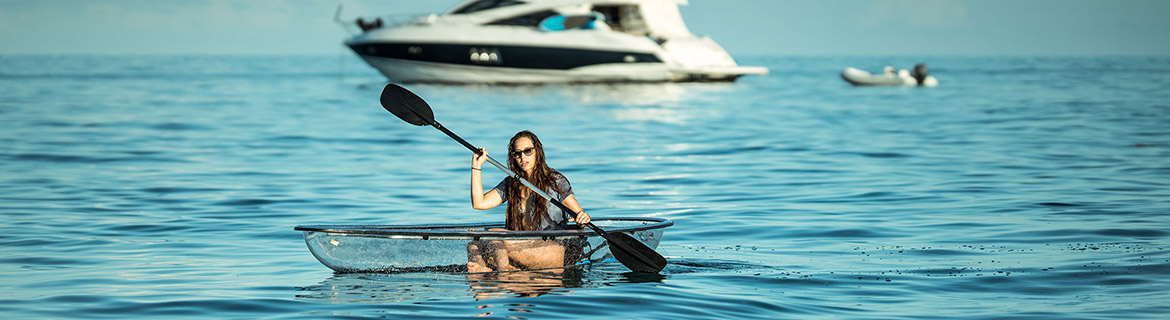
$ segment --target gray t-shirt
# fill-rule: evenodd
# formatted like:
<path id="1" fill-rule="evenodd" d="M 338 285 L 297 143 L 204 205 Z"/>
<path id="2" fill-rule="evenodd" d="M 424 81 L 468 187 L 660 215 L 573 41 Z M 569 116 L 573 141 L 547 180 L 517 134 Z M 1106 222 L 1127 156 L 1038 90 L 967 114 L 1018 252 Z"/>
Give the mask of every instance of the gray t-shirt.
<path id="1" fill-rule="evenodd" d="M 548 200 L 547 205 L 548 217 L 544 218 L 541 223 L 540 230 L 559 230 L 568 228 L 565 214 L 552 202 Z M 556 182 L 557 186 L 565 191 L 561 194 L 550 188 L 543 191 L 553 197 L 562 202 L 573 194 L 570 183 L 564 176 L 560 176 Z M 508 182 L 511 177 L 507 177 L 499 183 L 494 188 L 505 203 L 507 201 L 508 187 Z M 528 204 L 524 206 L 527 215 L 531 215 L 535 214 L 533 209 L 537 199 L 544 199 L 540 196 L 535 194 L 527 199 Z"/>

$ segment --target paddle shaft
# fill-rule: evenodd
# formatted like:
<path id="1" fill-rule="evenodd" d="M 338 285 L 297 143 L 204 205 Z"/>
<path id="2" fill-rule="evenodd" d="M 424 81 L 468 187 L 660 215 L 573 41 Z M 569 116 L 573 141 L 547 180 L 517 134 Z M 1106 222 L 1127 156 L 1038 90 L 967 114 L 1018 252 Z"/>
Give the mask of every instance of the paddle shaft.
<path id="1" fill-rule="evenodd" d="M 487 157 L 488 162 L 505 173 L 509 176 L 519 181 L 537 194 L 547 199 L 558 207 L 567 218 L 576 218 L 576 212 L 571 210 L 560 201 L 552 197 L 534 185 L 488 155 Z M 430 124 L 478 155 L 482 155 L 480 150 L 454 133 L 443 126 L 438 121 L 434 121 Z M 608 235 L 601 229 L 590 222 L 585 225 L 604 237 Z"/>

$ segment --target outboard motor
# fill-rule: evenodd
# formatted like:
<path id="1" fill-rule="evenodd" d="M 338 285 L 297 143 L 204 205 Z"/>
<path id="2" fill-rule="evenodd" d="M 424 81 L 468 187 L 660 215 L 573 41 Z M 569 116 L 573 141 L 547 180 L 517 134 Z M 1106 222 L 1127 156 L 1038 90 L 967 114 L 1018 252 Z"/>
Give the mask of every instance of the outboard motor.
<path id="1" fill-rule="evenodd" d="M 913 70 L 912 75 L 917 81 L 917 85 L 922 86 L 924 82 L 928 75 L 928 70 L 926 65 L 922 63 L 916 64 Z"/>

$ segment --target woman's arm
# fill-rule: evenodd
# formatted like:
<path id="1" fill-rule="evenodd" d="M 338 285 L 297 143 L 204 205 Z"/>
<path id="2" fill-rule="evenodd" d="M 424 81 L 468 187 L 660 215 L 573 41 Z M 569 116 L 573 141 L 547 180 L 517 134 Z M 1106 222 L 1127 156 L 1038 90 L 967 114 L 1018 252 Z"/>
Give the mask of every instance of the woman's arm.
<path id="1" fill-rule="evenodd" d="M 562 203 L 571 210 L 577 213 L 573 221 L 579 224 L 583 225 L 590 222 L 591 220 L 590 216 L 582 209 L 575 198 L 575 195 L 569 195 Z"/>
<path id="2" fill-rule="evenodd" d="M 497 191 L 494 188 L 486 193 L 483 192 L 482 179 L 482 165 L 487 160 L 488 152 L 481 148 L 480 150 L 482 155 L 478 154 L 473 156 L 471 179 L 471 195 L 472 207 L 476 209 L 483 210 L 490 209 L 495 207 L 502 203 L 502 199 Z"/>

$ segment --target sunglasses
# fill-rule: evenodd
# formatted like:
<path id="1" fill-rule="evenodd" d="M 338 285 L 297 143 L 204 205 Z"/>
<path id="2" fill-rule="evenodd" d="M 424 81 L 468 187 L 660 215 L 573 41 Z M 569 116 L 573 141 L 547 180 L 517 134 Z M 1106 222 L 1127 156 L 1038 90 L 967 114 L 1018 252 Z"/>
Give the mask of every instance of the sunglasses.
<path id="1" fill-rule="evenodd" d="M 509 153 L 513 157 L 519 158 L 521 155 L 526 156 L 532 156 L 534 153 L 535 149 L 534 147 L 530 147 L 522 150 L 514 150 Z"/>

